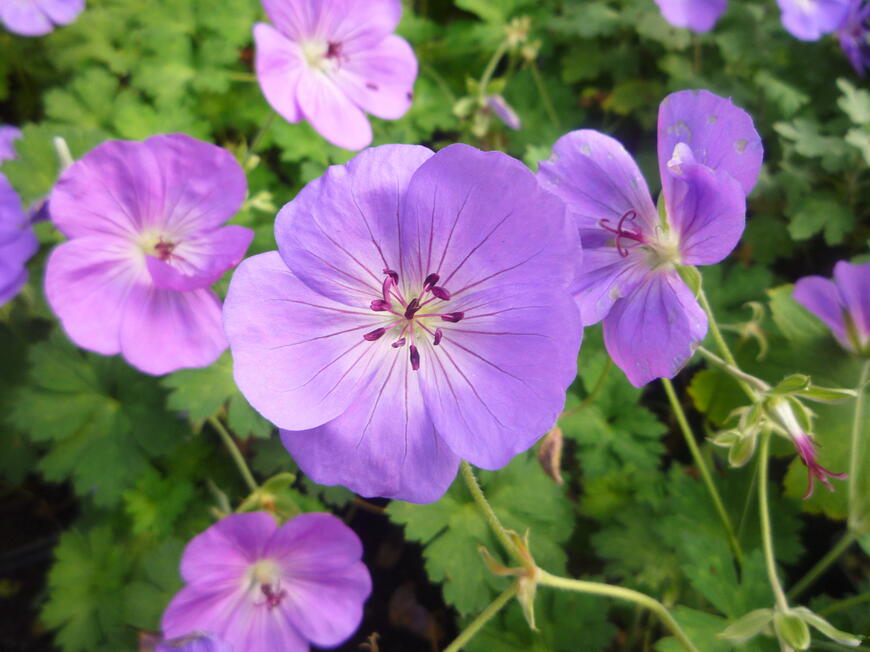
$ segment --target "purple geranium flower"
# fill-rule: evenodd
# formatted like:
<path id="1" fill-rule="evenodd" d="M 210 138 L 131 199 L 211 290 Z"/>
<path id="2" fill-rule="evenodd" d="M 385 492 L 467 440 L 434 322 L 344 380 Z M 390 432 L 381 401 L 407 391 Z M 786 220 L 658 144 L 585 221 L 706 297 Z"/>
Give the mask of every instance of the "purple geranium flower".
<path id="1" fill-rule="evenodd" d="M 549 430 L 564 404 L 565 390 L 575 377 L 581 325 L 569 291 L 580 252 L 575 230 L 569 226 L 561 200 L 540 188 L 533 174 L 515 159 L 498 152 L 485 153 L 464 145 L 452 145 L 434 154 L 424 146 L 390 145 L 370 149 L 307 185 L 276 217 L 277 251 L 246 260 L 233 276 L 223 314 L 239 387 L 256 409 L 281 428 L 283 441 L 302 469 L 318 483 L 344 485 L 361 494 L 424 502 L 439 499 L 453 479 L 460 457 L 487 469 L 499 468 Z"/>
<path id="2" fill-rule="evenodd" d="M 834 281 L 818 276 L 808 276 L 797 281 L 793 294 L 794 299 L 819 318 L 827 325 L 844 348 L 854 353 L 870 356 L 870 263 L 854 265 L 843 260 L 834 265 Z"/>
<path id="3" fill-rule="evenodd" d="M 786 30 L 798 39 L 806 41 L 818 40 L 823 35 L 838 30 L 848 15 L 850 7 L 850 0 L 776 0 L 781 10 L 781 21 Z"/>
<path id="4" fill-rule="evenodd" d="M 154 652 L 234 652 L 234 647 L 213 633 L 196 631 L 184 636 L 162 641 L 155 649 Z"/>
<path id="5" fill-rule="evenodd" d="M 341 147 L 356 151 L 369 145 L 373 136 L 366 112 L 385 119 L 400 118 L 411 105 L 413 85 L 417 74 L 417 62 L 409 43 L 392 33 L 398 23 L 401 13 L 401 0 L 262 0 L 267 15 L 275 27 L 259 22 L 254 28 L 256 47 L 256 71 L 263 92 L 270 105 L 290 123 L 306 119 L 327 140 Z"/>
<path id="6" fill-rule="evenodd" d="M 182 134 L 154 136 L 144 142 L 111 141 L 98 146 L 62 174 L 49 199 L 52 221 L 70 240 L 54 249 L 47 264 L 45 284 L 47 298 L 71 339 L 81 347 L 106 355 L 121 353 L 130 364 L 149 374 L 163 374 L 184 367 L 203 367 L 214 361 L 227 346 L 221 325 L 221 303 L 209 287 L 241 259 L 254 234 L 241 226 L 222 226 L 241 206 L 247 189 L 243 170 L 228 151 Z"/>
<path id="7" fill-rule="evenodd" d="M 0 173 L 0 306 L 18 294 L 28 277 L 25 264 L 38 249 L 38 241 L 32 230 L 28 216 L 23 207 L 20 198 L 4 175 Z M 0 163 L 15 158 L 16 154 L 13 144 L 21 135 L 20 129 L 9 126 L 0 126 Z"/>
<path id="8" fill-rule="evenodd" d="M 634 385 L 640 386 L 658 377 L 673 377 L 691 357 L 695 346 L 706 334 L 707 320 L 690 288 L 680 278 L 676 266 L 714 264 L 726 257 L 736 245 L 744 229 L 745 197 L 757 180 L 762 158 L 762 146 L 749 115 L 728 101 L 707 91 L 683 91 L 667 96 L 660 106 L 658 128 L 658 153 L 663 192 L 663 216 L 656 211 L 646 184 L 634 160 L 615 139 L 593 130 L 572 131 L 557 141 L 551 159 L 541 163 L 539 175 L 547 187 L 565 200 L 580 232 L 584 255 L 576 296 L 585 326 L 604 320 L 604 338 L 609 353 Z"/>
<path id="9" fill-rule="evenodd" d="M 187 585 L 172 599 L 162 618 L 163 634 L 168 637 L 184 636 L 199 630 L 213 632 L 239 652 L 301 652 L 309 649 L 309 642 L 320 647 L 335 647 L 353 634 L 362 619 L 362 607 L 371 591 L 371 577 L 361 559 L 363 546 L 355 533 L 334 515 L 322 513 L 303 513 L 280 527 L 268 512 L 254 512 L 228 516 L 194 538 L 187 546 L 182 556 L 180 572 Z"/>
<path id="10" fill-rule="evenodd" d="M 727 6 L 727 0 L 655 0 L 660 9 L 663 16 L 669 23 L 676 27 L 688 28 L 693 31 L 703 33 L 711 30 Z"/>
<path id="11" fill-rule="evenodd" d="M 0 5 L 0 20 L 6 29 L 17 34 L 25 36 L 37 36 L 44 35 L 52 31 L 56 25 L 64 25 L 72 23 L 85 6 L 85 0 L 1 0 Z"/>
<path id="12" fill-rule="evenodd" d="M 838 30 L 838 35 L 841 47 L 858 75 L 864 77 L 866 71 L 870 66 L 870 43 L 868 43 L 868 31 L 870 31 L 870 2 L 862 4 L 862 0 L 851 0 L 848 15 Z"/>

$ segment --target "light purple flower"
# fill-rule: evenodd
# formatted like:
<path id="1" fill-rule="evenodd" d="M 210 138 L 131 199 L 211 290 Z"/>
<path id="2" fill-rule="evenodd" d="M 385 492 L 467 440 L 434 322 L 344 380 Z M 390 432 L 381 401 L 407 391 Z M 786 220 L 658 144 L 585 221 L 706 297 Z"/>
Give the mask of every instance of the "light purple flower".
<path id="1" fill-rule="evenodd" d="M 868 31 L 870 31 L 870 2 L 862 4 L 862 0 L 851 0 L 848 15 L 838 30 L 838 35 L 841 47 L 856 72 L 859 76 L 864 77 L 866 71 L 870 66 L 870 42 L 868 42 Z"/>
<path id="2" fill-rule="evenodd" d="M 850 7 L 850 0 L 776 0 L 781 10 L 781 21 L 786 30 L 796 38 L 805 41 L 812 41 L 817 40 L 825 34 L 837 31 L 848 15 Z"/>
<path id="3" fill-rule="evenodd" d="M 161 620 L 165 637 L 183 636 L 198 630 L 213 632 L 239 652 L 307 652 L 310 643 L 320 647 L 336 647 L 355 632 L 362 618 L 362 608 L 371 591 L 371 577 L 361 559 L 363 546 L 355 533 L 334 515 L 322 513 L 301 514 L 279 527 L 270 513 L 254 512 L 228 516 L 194 538 L 187 546 L 182 557 L 180 571 L 186 584 L 170 603 Z"/>
<path id="4" fill-rule="evenodd" d="M 162 641 L 162 643 L 156 646 L 154 652 L 234 652 L 234 647 L 214 634 L 207 632 L 196 631 L 184 636 Z"/>
<path id="5" fill-rule="evenodd" d="M 154 136 L 144 142 L 112 141 L 100 145 L 71 166 L 61 176 L 50 197 L 50 213 L 55 224 L 70 240 L 54 249 L 47 264 L 45 284 L 47 298 L 71 339 L 80 347 L 107 355 L 121 353 L 127 362 L 148 374 L 163 374 L 184 367 L 202 367 L 214 361 L 227 346 L 221 323 L 221 303 L 209 287 L 242 258 L 254 234 L 241 226 L 222 226 L 240 208 L 246 193 L 246 177 L 230 152 L 181 134 Z"/>
<path id="6" fill-rule="evenodd" d="M 687 28 L 695 32 L 703 33 L 710 31 L 727 7 L 727 0 L 655 0 L 660 9 L 663 16 L 670 24 L 676 27 Z"/>
<path id="7" fill-rule="evenodd" d="M 387 120 L 401 117 L 411 105 L 413 86 L 417 73 L 417 62 L 409 43 L 392 33 L 399 21 L 401 13 L 401 0 L 262 0 L 266 13 L 274 26 L 259 22 L 254 28 L 257 76 L 267 101 L 283 117 L 291 123 L 306 119 L 325 139 L 338 146 L 354 151 L 370 145 L 373 133 L 365 112 Z"/>
<path id="8" fill-rule="evenodd" d="M 0 174 L 0 306 L 16 296 L 28 278 L 28 273 L 25 265 L 38 248 L 38 241 L 32 230 L 28 216 L 17 193 L 3 174 Z M 13 142 L 21 136 L 20 130 L 15 127 L 0 125 L 0 163 L 15 158 L 16 154 Z"/>
<path id="9" fill-rule="evenodd" d="M 744 229 L 745 197 L 757 180 L 762 158 L 762 146 L 749 115 L 726 100 L 707 91 L 682 91 L 668 96 L 660 105 L 658 127 L 658 157 L 663 190 L 664 216 L 660 218 L 639 168 L 619 142 L 594 130 L 573 131 L 557 141 L 551 159 L 541 163 L 539 175 L 546 187 L 565 200 L 580 232 L 584 255 L 575 294 L 585 326 L 604 320 L 604 338 L 609 353 L 634 385 L 640 386 L 658 377 L 673 377 L 689 359 L 707 331 L 707 319 L 689 287 L 680 278 L 676 266 L 714 264 L 725 258 L 735 247 Z"/>
<path id="10" fill-rule="evenodd" d="M 485 153 L 464 145 L 452 145 L 434 154 L 424 146 L 390 145 L 369 149 L 306 186 L 276 217 L 277 251 L 247 259 L 234 274 L 223 313 L 238 386 L 257 410 L 282 429 L 283 442 L 305 473 L 320 484 L 341 484 L 363 495 L 426 502 L 437 500 L 453 480 L 460 457 L 486 469 L 500 468 L 549 430 L 564 404 L 566 387 L 574 380 L 582 327 L 569 291 L 580 254 L 578 239 L 559 199 L 541 189 L 531 171 L 500 151 Z"/>
<path id="11" fill-rule="evenodd" d="M 85 6 L 85 0 L 1 0 L 0 5 L 0 20 L 6 29 L 14 33 L 25 36 L 39 36 L 44 35 L 52 31 L 56 25 L 66 25 L 72 23 Z"/>
<path id="12" fill-rule="evenodd" d="M 517 130 L 521 129 L 521 121 L 519 117 L 512 107 L 507 102 L 502 95 L 488 95 L 486 99 L 488 108 L 507 126 L 512 129 Z"/>
<path id="13" fill-rule="evenodd" d="M 870 263 L 854 265 L 843 260 L 835 264 L 833 281 L 819 276 L 809 276 L 796 281 L 793 298 L 824 322 L 844 348 L 854 353 L 870 356 Z"/>

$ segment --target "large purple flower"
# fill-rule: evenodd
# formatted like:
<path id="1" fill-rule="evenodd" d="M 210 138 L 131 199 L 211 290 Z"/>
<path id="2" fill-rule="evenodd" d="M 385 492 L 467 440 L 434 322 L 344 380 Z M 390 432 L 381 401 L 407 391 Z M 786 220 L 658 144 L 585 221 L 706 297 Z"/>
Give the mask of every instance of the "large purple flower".
<path id="1" fill-rule="evenodd" d="M 870 263 L 854 265 L 843 260 L 835 264 L 833 281 L 819 276 L 811 276 L 800 279 L 795 285 L 792 297 L 826 324 L 844 348 L 854 353 L 870 355 Z"/>
<path id="2" fill-rule="evenodd" d="M 838 30 L 848 15 L 850 8 L 850 0 L 777 0 L 781 11 L 781 21 L 786 30 L 798 39 L 808 41 L 818 40 L 825 34 Z"/>
<path id="3" fill-rule="evenodd" d="M 223 315 L 235 363 L 235 381 L 254 407 L 281 428 L 284 443 L 304 471 L 321 484 L 342 484 L 361 494 L 424 502 L 437 500 L 451 483 L 460 457 L 487 469 L 499 468 L 549 430 L 563 406 L 566 388 L 574 378 L 582 327 L 569 291 L 580 254 L 578 238 L 566 219 L 562 201 L 540 188 L 533 174 L 517 161 L 499 152 L 485 153 L 464 145 L 452 145 L 435 154 L 423 146 L 392 145 L 369 149 L 306 186 L 276 217 L 278 251 L 247 259 L 233 276 Z"/>
<path id="4" fill-rule="evenodd" d="M 38 242 L 32 230 L 28 216 L 23 208 L 21 199 L 3 174 L 0 174 L 0 306 L 18 294 L 28 277 L 25 264 L 38 249 Z M 0 125 L 0 163 L 15 157 L 14 141 L 21 136 L 20 130 L 14 127 Z"/>
<path id="5" fill-rule="evenodd" d="M 52 31 L 56 25 L 64 25 L 72 23 L 85 6 L 85 0 L 1 0 L 0 5 L 0 20 L 6 29 L 17 34 L 25 36 L 37 36 L 44 35 Z"/>
<path id="6" fill-rule="evenodd" d="M 121 353 L 130 364 L 149 374 L 163 374 L 180 368 L 206 366 L 215 360 L 227 346 L 222 329 L 220 300 L 208 287 L 242 258 L 254 234 L 250 230 L 237 226 L 222 226 L 241 206 L 247 189 L 243 170 L 228 151 L 180 134 L 153 137 L 143 142 L 112 141 L 98 146 L 62 174 L 49 199 L 52 221 L 70 240 L 53 250 L 47 265 L 45 284 L 47 298 L 71 339 L 81 347 L 106 355 Z"/>
<path id="7" fill-rule="evenodd" d="M 594 130 L 573 131 L 557 141 L 551 159 L 541 164 L 539 174 L 546 187 L 564 199 L 580 233 L 584 251 L 582 271 L 578 274 L 577 299 L 584 326 L 603 320 L 605 341 L 609 353 L 634 385 L 640 386 L 658 377 L 673 377 L 692 355 L 696 344 L 706 335 L 707 320 L 690 288 L 680 278 L 676 266 L 714 264 L 726 257 L 736 245 L 744 229 L 745 196 L 755 184 L 762 160 L 762 146 L 749 115 L 730 102 L 707 91 L 682 91 L 668 96 L 660 105 L 658 127 L 658 157 L 663 190 L 663 216 L 659 216 L 638 166 L 618 141 Z"/>
<path id="8" fill-rule="evenodd" d="M 372 134 L 366 112 L 385 119 L 400 118 L 411 105 L 413 85 L 417 74 L 417 61 L 411 48 L 405 40 L 393 34 L 401 14 L 401 0 L 262 0 L 266 12 L 275 27 L 259 22 L 254 28 L 256 47 L 256 71 L 263 92 L 270 105 L 287 121 L 297 122 L 305 118 L 325 138 L 336 145 L 353 150 L 364 148 L 371 142 Z"/>
<path id="9" fill-rule="evenodd" d="M 163 634 L 169 638 L 186 636 L 199 630 L 212 632 L 239 652 L 302 652 L 309 649 L 309 642 L 320 647 L 335 647 L 353 634 L 361 621 L 363 604 L 371 592 L 371 577 L 361 559 L 362 545 L 354 532 L 335 516 L 323 513 L 300 514 L 279 528 L 273 516 L 265 512 L 230 515 L 194 538 L 187 546 L 182 557 L 180 571 L 186 585 L 172 600 L 162 618 Z"/>
<path id="10" fill-rule="evenodd" d="M 673 26 L 685 28 L 701 33 L 710 31 L 726 8 L 728 0 L 655 0 L 660 9 L 663 16 Z"/>
<path id="11" fill-rule="evenodd" d="M 848 15 L 838 30 L 838 36 L 842 50 L 858 75 L 864 77 L 866 71 L 870 66 L 870 42 L 868 42 L 868 31 L 870 31 L 870 2 L 862 4 L 862 0 L 851 0 Z"/>

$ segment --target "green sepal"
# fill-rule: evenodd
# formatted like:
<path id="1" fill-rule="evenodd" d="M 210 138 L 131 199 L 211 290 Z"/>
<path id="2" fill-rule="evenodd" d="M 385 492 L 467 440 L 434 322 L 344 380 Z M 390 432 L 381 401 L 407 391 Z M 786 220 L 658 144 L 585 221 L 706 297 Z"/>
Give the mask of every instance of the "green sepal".
<path id="1" fill-rule="evenodd" d="M 738 468 L 746 464 L 753 456 L 756 449 L 757 440 L 757 436 L 753 435 L 749 435 L 741 438 L 729 451 L 728 457 L 729 463 L 733 468 Z"/>
<path id="2" fill-rule="evenodd" d="M 682 279 L 691 290 L 696 298 L 699 296 L 702 286 L 702 278 L 700 272 L 694 266 L 678 266 L 677 271 Z"/>
<path id="3" fill-rule="evenodd" d="M 774 613 L 772 609 L 766 608 L 752 611 L 746 614 L 731 624 L 723 631 L 716 636 L 719 638 L 726 639 L 738 643 L 744 642 L 752 638 L 763 631 L 770 623 L 774 617 Z"/>
<path id="4" fill-rule="evenodd" d="M 850 389 L 831 388 L 815 386 L 811 386 L 806 389 L 797 392 L 797 395 L 808 400 L 829 404 L 838 404 L 853 400 L 857 395 L 857 391 Z"/>
<path id="5" fill-rule="evenodd" d="M 776 633 L 781 642 L 797 650 L 805 650 L 809 648 L 811 638 L 807 623 L 799 616 L 790 610 L 789 612 L 777 612 L 774 616 L 773 620 Z"/>
<path id="6" fill-rule="evenodd" d="M 852 647 L 858 647 L 861 643 L 861 639 L 856 636 L 838 629 L 826 620 L 805 607 L 796 607 L 791 611 L 804 622 L 808 624 L 829 638 L 840 644 Z"/>
<path id="7" fill-rule="evenodd" d="M 796 373 L 786 377 L 768 392 L 772 395 L 788 395 L 796 393 L 809 388 L 811 381 L 810 377 L 804 374 Z"/>

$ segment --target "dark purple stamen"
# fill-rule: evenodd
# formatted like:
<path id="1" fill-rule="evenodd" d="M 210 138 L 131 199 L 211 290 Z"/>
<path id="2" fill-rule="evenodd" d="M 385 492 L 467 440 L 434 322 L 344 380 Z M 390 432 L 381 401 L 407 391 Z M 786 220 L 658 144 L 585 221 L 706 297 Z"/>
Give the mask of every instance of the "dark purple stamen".
<path id="1" fill-rule="evenodd" d="M 277 592 L 273 590 L 270 584 L 261 584 L 261 590 L 266 599 L 266 603 L 270 610 L 280 605 L 281 601 L 287 596 L 287 591 L 282 589 Z"/>
<path id="2" fill-rule="evenodd" d="M 387 268 L 385 268 L 382 272 L 392 278 L 393 282 L 397 284 L 399 279 L 399 276 L 397 272 L 391 269 Z"/>
<path id="3" fill-rule="evenodd" d="M 448 322 L 455 323 L 461 321 L 464 317 L 464 312 L 454 312 L 452 313 L 448 313 L 440 315 L 441 319 Z"/>
<path id="4" fill-rule="evenodd" d="M 390 291 L 392 287 L 396 284 L 392 276 L 386 276 L 383 282 L 382 286 L 382 290 L 383 300 L 388 304 L 390 304 Z"/>
<path id="5" fill-rule="evenodd" d="M 434 335 L 434 344 L 435 346 L 439 345 L 442 339 L 443 335 L 443 330 L 440 328 L 436 328 Z"/>
<path id="6" fill-rule="evenodd" d="M 327 51 L 326 56 L 329 59 L 337 59 L 342 57 L 342 44 L 339 42 L 329 42 Z"/>
<path id="7" fill-rule="evenodd" d="M 379 89 L 378 85 L 372 82 L 366 82 L 366 84 L 365 84 L 367 88 L 373 91 L 378 91 Z"/>
<path id="8" fill-rule="evenodd" d="M 425 279 L 423 285 L 423 293 L 429 290 L 440 280 L 440 276 L 436 273 L 430 273 Z"/>
<path id="9" fill-rule="evenodd" d="M 419 370 L 420 364 L 420 358 L 418 350 L 415 345 L 410 345 L 410 362 L 413 370 L 415 371 Z"/>
<path id="10" fill-rule="evenodd" d="M 159 258 L 163 261 L 167 261 L 172 255 L 172 253 L 176 245 L 170 242 L 166 242 L 161 239 L 154 247 L 155 250 Z"/>
<path id="11" fill-rule="evenodd" d="M 451 293 L 443 287 L 438 286 L 434 286 L 430 288 L 433 295 L 438 298 L 444 300 L 449 300 L 451 297 Z"/>
<path id="12" fill-rule="evenodd" d="M 406 339 L 402 337 L 391 344 L 392 348 L 399 348 L 405 345 Z"/>
<path id="13" fill-rule="evenodd" d="M 420 303 L 418 298 L 413 298 L 408 304 L 404 313 L 404 317 L 409 320 L 413 319 L 414 315 L 420 308 Z"/>
<path id="14" fill-rule="evenodd" d="M 391 304 L 387 301 L 379 299 L 371 301 L 370 306 L 371 310 L 376 311 L 385 311 L 390 310 Z"/>
<path id="15" fill-rule="evenodd" d="M 643 235 L 639 232 L 627 230 L 623 226 L 626 220 L 630 221 L 634 221 L 637 215 L 634 210 L 628 210 L 620 219 L 616 228 L 610 227 L 608 219 L 599 220 L 599 225 L 607 231 L 616 235 L 615 245 L 620 256 L 626 258 L 629 254 L 628 250 L 622 243 L 622 237 L 640 243 L 644 243 Z"/>
<path id="16" fill-rule="evenodd" d="M 368 333 L 364 334 L 363 338 L 368 341 L 375 341 L 382 337 L 387 330 L 384 328 L 378 328 Z"/>

